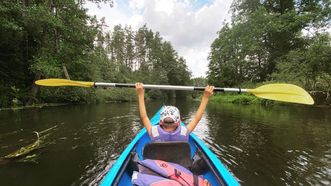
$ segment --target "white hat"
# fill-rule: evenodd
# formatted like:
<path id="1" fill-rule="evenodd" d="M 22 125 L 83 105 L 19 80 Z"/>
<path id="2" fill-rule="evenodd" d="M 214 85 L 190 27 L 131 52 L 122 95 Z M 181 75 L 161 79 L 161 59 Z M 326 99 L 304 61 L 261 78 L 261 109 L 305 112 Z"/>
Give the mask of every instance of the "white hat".
<path id="1" fill-rule="evenodd" d="M 160 123 L 161 125 L 165 123 L 170 123 L 174 122 L 175 124 L 179 125 L 181 120 L 180 119 L 180 114 L 179 109 L 173 106 L 163 106 L 163 107 L 160 114 Z"/>

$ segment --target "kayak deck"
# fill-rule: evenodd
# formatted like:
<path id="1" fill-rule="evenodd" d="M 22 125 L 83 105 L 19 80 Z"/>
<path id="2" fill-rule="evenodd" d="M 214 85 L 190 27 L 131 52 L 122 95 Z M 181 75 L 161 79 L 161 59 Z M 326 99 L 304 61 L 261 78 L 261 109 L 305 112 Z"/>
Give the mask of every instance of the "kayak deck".
<path id="1" fill-rule="evenodd" d="M 146 144 L 151 143 L 151 140 L 145 128 L 143 128 L 126 148 L 111 168 L 103 179 L 101 183 L 102 186 L 117 185 L 131 185 L 131 177 L 134 169 L 131 164 L 132 152 L 138 155 L 139 160 L 143 160 L 143 149 Z M 191 152 L 190 154 L 191 160 L 198 150 L 203 156 L 209 169 L 202 173 L 203 177 L 209 181 L 213 185 L 240 185 L 237 181 L 227 169 L 220 161 L 215 154 L 211 152 L 203 142 L 195 135 L 191 133 L 189 139 L 189 144 Z M 160 111 L 159 110 L 151 120 L 151 124 L 155 125 L 158 123 L 160 115 L 159 116 Z"/>

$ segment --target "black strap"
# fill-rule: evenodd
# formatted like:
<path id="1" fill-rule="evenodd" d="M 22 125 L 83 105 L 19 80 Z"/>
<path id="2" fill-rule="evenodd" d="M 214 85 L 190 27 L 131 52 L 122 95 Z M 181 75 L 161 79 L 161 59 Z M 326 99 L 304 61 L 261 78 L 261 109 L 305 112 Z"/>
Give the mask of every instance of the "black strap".
<path id="1" fill-rule="evenodd" d="M 181 172 L 176 169 L 174 169 L 175 175 L 176 177 L 180 177 L 181 176 Z"/>
<path id="2" fill-rule="evenodd" d="M 242 94 L 240 93 L 242 92 L 240 87 L 239 86 L 239 90 L 238 94 Z"/>
<path id="3" fill-rule="evenodd" d="M 193 175 L 193 185 L 195 186 L 199 186 L 198 177 L 197 175 Z"/>

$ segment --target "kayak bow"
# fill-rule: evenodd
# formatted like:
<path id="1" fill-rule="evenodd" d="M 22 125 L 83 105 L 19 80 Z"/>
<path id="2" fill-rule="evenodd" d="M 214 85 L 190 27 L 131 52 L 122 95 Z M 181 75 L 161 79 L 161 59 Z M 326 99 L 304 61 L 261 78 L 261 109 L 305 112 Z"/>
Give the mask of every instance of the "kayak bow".
<path id="1" fill-rule="evenodd" d="M 101 186 L 117 185 L 124 186 L 131 185 L 131 178 L 133 171 L 132 162 L 132 154 L 135 153 L 139 158 L 139 160 L 143 160 L 143 149 L 145 145 L 151 142 L 150 138 L 145 128 L 143 128 L 126 148 L 104 177 L 101 182 Z M 221 162 L 213 152 L 205 145 L 203 141 L 198 138 L 195 134 L 191 133 L 189 139 L 189 143 L 191 151 L 191 158 L 197 154 L 204 160 L 208 168 L 202 172 L 203 177 L 209 181 L 213 185 L 228 185 L 235 186 L 239 185 L 237 180 Z M 151 122 L 154 126 L 157 124 L 160 118 L 160 109 L 154 116 L 151 120 Z"/>

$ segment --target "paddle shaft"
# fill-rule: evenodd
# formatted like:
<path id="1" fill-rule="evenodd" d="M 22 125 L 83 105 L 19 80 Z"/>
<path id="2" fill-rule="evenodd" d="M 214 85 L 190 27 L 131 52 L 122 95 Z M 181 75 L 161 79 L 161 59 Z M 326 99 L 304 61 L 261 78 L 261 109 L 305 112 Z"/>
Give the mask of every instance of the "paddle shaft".
<path id="1" fill-rule="evenodd" d="M 155 89 L 172 90 L 176 90 L 195 91 L 204 91 L 205 87 L 184 86 L 165 85 L 156 85 L 144 84 L 143 87 L 147 89 Z M 110 87 L 129 88 L 135 88 L 135 84 L 114 83 L 109 83 L 95 82 L 94 85 L 96 87 Z M 215 87 L 214 91 L 217 92 L 236 92 L 240 93 L 243 92 L 247 92 L 247 89 L 235 88 L 223 88 Z"/>

